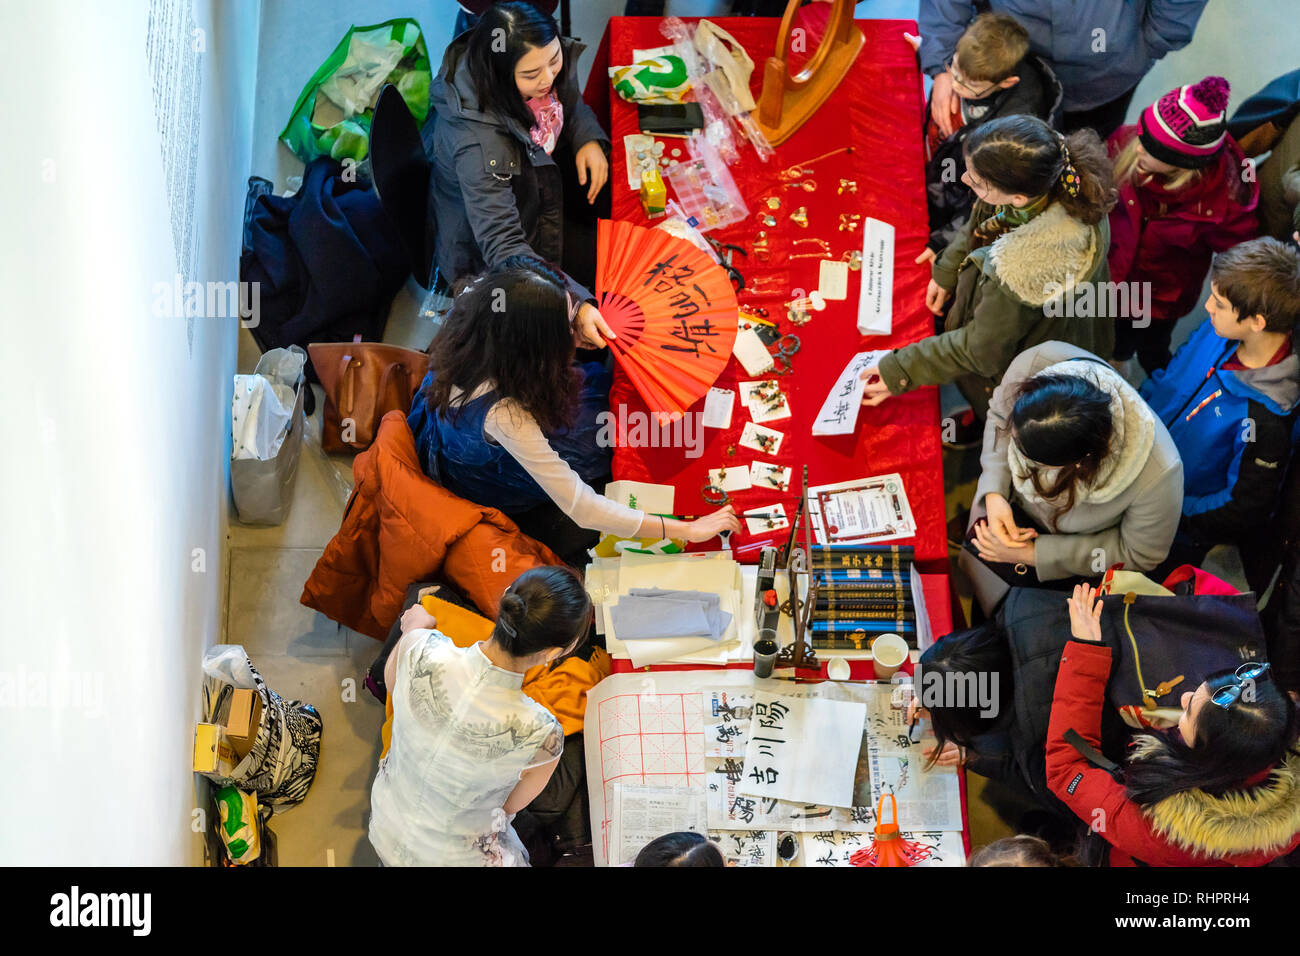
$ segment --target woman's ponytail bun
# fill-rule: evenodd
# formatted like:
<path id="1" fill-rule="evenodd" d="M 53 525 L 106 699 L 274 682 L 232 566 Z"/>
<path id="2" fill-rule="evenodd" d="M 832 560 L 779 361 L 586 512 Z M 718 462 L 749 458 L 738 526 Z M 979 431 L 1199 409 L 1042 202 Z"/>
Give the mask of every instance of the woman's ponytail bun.
<path id="1" fill-rule="evenodd" d="M 502 648 L 513 655 L 519 654 L 516 648 L 519 643 L 520 628 L 527 614 L 527 605 L 519 595 L 508 590 L 500 599 L 497 625 L 493 635 Z"/>
<path id="2" fill-rule="evenodd" d="M 525 571 L 502 596 L 499 603 L 497 624 L 492 636 L 503 650 L 515 657 L 528 657 L 552 648 L 575 649 L 586 637 L 590 625 L 592 608 L 591 601 L 582 583 L 569 568 L 558 566 L 546 566 Z"/>

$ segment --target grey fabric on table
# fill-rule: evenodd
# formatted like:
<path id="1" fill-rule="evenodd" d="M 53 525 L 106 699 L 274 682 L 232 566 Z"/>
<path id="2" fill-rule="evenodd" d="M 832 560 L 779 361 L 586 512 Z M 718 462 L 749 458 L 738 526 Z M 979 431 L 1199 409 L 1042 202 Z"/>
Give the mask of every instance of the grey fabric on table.
<path id="1" fill-rule="evenodd" d="M 620 640 L 630 640 L 675 637 L 707 637 L 716 641 L 721 639 L 731 622 L 732 615 L 720 609 L 720 596 L 711 592 L 649 588 L 631 588 L 629 593 L 620 597 L 619 603 L 609 606 L 615 632 Z"/>

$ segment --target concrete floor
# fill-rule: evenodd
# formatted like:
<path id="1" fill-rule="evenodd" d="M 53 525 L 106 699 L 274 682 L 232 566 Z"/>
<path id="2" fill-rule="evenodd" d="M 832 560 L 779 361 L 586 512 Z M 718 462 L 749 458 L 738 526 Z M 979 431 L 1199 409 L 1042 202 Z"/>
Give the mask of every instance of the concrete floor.
<path id="1" fill-rule="evenodd" d="M 323 747 L 317 779 L 305 803 L 273 820 L 282 865 L 372 865 L 377 861 L 366 837 L 370 787 L 378 754 L 382 708 L 360 685 L 379 644 L 339 626 L 297 603 L 303 583 L 339 524 L 351 485 L 350 458 L 323 454 L 320 445 L 320 400 L 303 448 L 290 512 L 283 525 L 267 529 L 231 524 L 226 640 L 243 644 L 259 669 L 278 693 L 312 702 L 324 719 Z M 303 165 L 276 139 L 303 84 L 355 20 L 357 7 L 335 0 L 264 0 L 259 66 L 253 173 L 273 180 L 278 193 Z M 1206 10 L 1192 45 L 1158 63 L 1139 88 L 1133 111 L 1174 85 L 1219 72 L 1233 82 L 1233 107 L 1275 75 L 1293 67 L 1298 32 L 1290 0 L 1214 0 Z M 436 65 L 451 33 L 455 12 L 453 0 L 371 0 L 362 19 L 371 24 L 396 16 L 415 16 L 425 29 L 428 47 Z M 421 313 L 421 301 L 407 288 L 394 301 L 385 340 L 424 349 L 434 328 Z M 969 787 L 971 832 L 976 846 L 1013 832 L 997 813 L 998 797 L 972 774 Z M 949 517 L 970 502 L 978 467 L 970 455 L 945 454 Z M 594 48 L 609 16 L 621 12 L 622 0 L 575 0 L 573 32 Z M 868 0 L 857 7 L 859 17 L 916 17 L 917 0 Z M 673 0 L 673 11 L 685 16 L 714 13 L 713 0 Z M 241 332 L 239 372 L 252 371 L 258 352 L 247 332 Z M 1241 580 L 1234 553 L 1219 552 L 1213 562 L 1223 576 Z M 1200 317 L 1184 321 L 1180 340 Z M 586 76 L 590 53 L 579 65 Z M 1238 42 L 1244 30 L 1251 42 Z"/>

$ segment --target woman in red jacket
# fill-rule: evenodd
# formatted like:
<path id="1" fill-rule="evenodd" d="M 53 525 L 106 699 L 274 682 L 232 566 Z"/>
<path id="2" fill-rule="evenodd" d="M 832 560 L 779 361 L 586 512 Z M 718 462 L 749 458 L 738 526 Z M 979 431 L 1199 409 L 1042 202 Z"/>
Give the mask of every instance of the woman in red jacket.
<path id="1" fill-rule="evenodd" d="M 1046 754 L 1048 787 L 1110 845 L 1111 866 L 1261 866 L 1300 846 L 1300 752 L 1296 752 L 1296 708 L 1290 697 L 1271 680 L 1267 664 L 1246 664 L 1234 672 L 1208 679 L 1181 699 L 1184 714 L 1178 726 L 1164 735 L 1146 734 L 1136 737 L 1120 783 L 1086 758 L 1064 736 L 1071 728 L 1096 749 L 1112 659 L 1111 649 L 1100 643 L 1101 603 L 1092 587 L 1080 584 L 1069 599 L 1072 639 L 1062 654 L 1049 725 Z"/>
<path id="2" fill-rule="evenodd" d="M 1108 259 L 1112 283 L 1148 283 L 1147 287 L 1131 286 L 1127 301 L 1143 303 L 1144 309 L 1130 308 L 1130 315 L 1117 319 L 1115 360 L 1126 360 L 1136 354 L 1147 373 L 1168 364 L 1170 337 L 1176 321 L 1194 310 L 1213 254 L 1261 234 L 1256 211 L 1260 191 L 1252 168 L 1226 129 L 1227 80 L 1210 76 L 1196 84 L 1172 90 L 1142 112 L 1138 124 L 1120 128 L 1107 141 L 1120 198 L 1109 214 L 1111 244 Z"/>

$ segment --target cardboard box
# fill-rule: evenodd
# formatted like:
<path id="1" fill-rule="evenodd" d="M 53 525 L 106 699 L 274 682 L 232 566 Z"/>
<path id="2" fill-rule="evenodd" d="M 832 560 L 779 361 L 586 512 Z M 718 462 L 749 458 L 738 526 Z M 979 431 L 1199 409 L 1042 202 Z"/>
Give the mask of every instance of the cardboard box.
<path id="1" fill-rule="evenodd" d="M 239 759 L 247 756 L 256 739 L 260 722 L 262 705 L 260 696 L 252 689 L 235 689 L 232 695 L 224 730 L 229 741 Z"/>
<path id="2" fill-rule="evenodd" d="M 221 782 L 228 779 L 241 759 L 221 727 L 217 724 L 200 722 L 196 726 L 194 742 L 194 770 Z"/>

